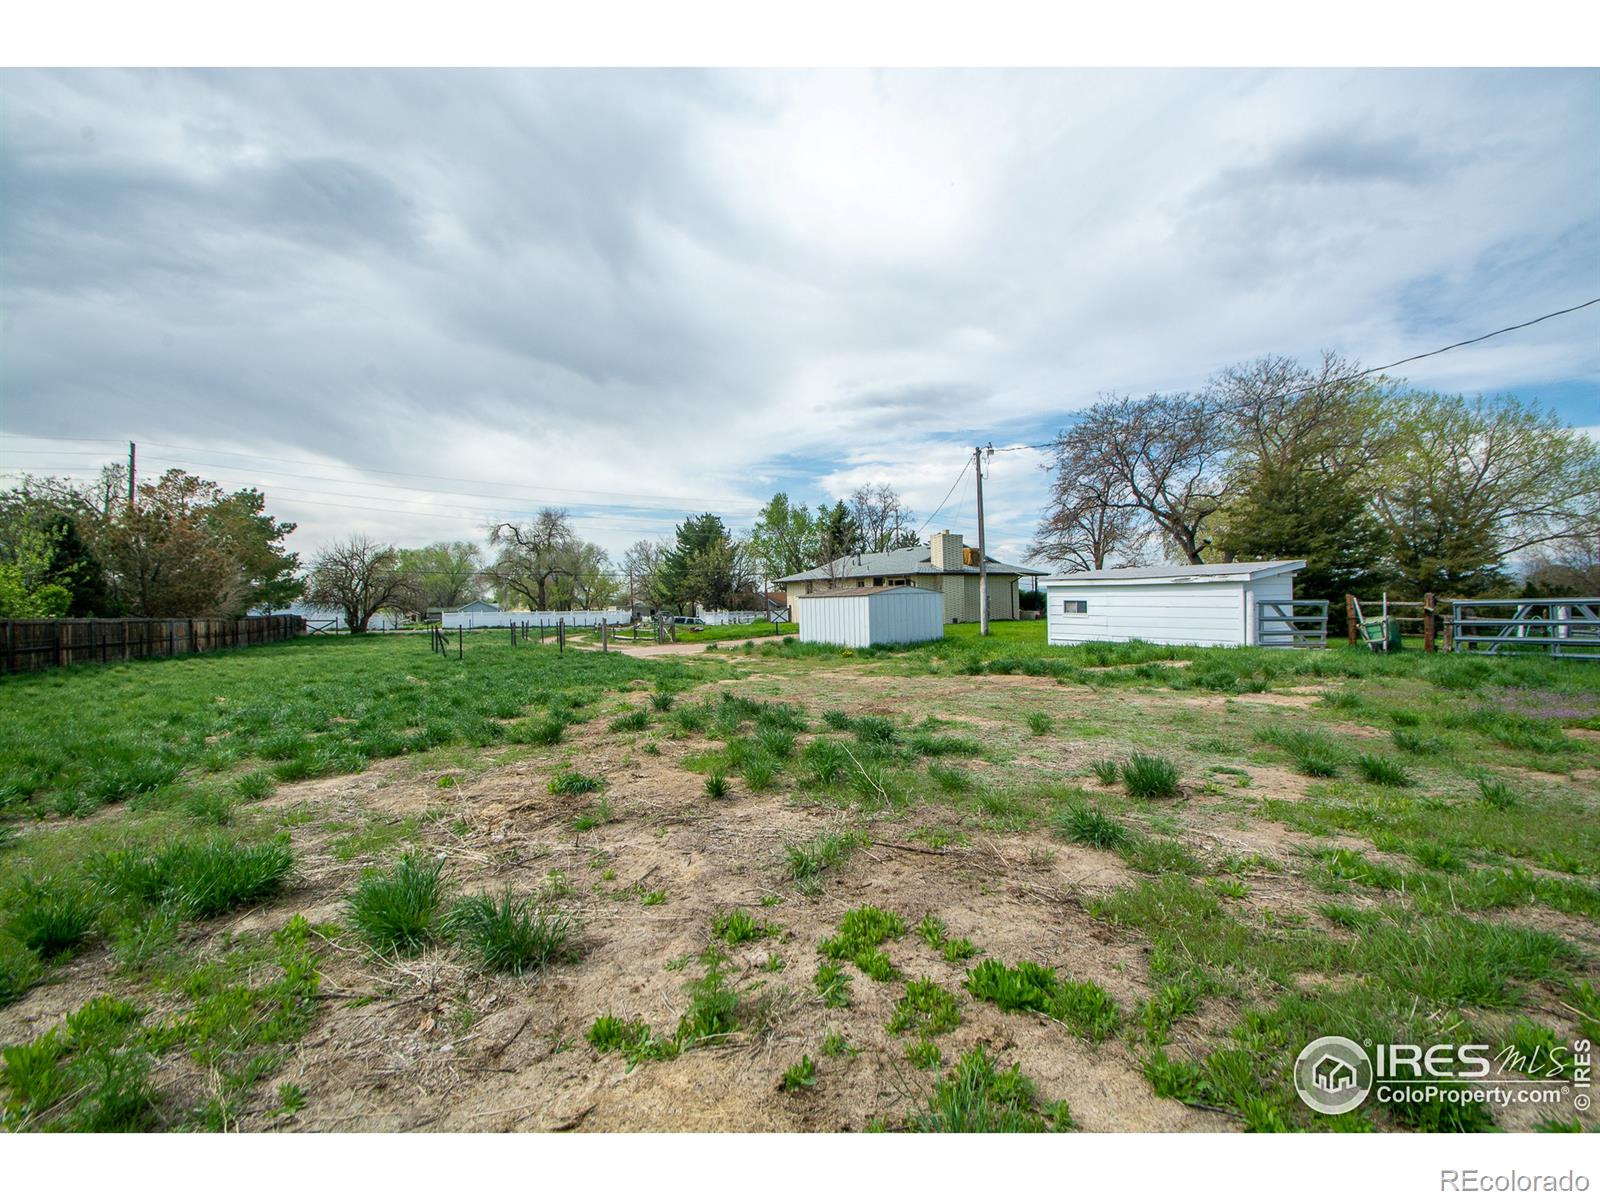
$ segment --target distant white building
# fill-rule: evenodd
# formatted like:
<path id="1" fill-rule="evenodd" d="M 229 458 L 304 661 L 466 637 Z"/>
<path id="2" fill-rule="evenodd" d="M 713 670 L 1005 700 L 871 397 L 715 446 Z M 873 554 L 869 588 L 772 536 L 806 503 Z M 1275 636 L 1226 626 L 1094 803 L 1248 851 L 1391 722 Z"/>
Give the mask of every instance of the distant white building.
<path id="1" fill-rule="evenodd" d="M 1306 564 L 1303 560 L 1124 568 L 1068 574 L 1045 579 L 1049 644 L 1070 645 L 1095 641 L 1125 642 L 1136 639 L 1166 645 L 1241 646 L 1276 644 L 1277 614 L 1293 601 L 1293 578 Z M 1268 636 L 1263 640 L 1263 613 Z"/>
<path id="2" fill-rule="evenodd" d="M 914 643 L 940 639 L 944 634 L 944 600 L 941 592 L 909 585 L 889 587 L 851 587 L 794 595 L 800 640 L 854 647 Z"/>

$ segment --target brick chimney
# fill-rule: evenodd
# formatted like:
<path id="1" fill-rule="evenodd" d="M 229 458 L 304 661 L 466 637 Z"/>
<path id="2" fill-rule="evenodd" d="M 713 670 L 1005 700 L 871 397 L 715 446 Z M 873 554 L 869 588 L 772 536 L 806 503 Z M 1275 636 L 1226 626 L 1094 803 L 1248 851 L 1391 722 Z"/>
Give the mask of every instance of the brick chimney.
<path id="1" fill-rule="evenodd" d="M 931 562 L 934 567 L 943 570 L 959 570 L 963 565 L 963 535 L 945 530 L 933 536 L 931 543 Z"/>

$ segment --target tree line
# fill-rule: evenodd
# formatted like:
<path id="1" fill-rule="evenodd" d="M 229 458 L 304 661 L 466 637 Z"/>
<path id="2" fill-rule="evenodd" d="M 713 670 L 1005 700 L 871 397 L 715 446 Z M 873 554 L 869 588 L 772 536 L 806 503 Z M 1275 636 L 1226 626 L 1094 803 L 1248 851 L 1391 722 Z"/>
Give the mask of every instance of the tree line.
<path id="1" fill-rule="evenodd" d="M 179 470 L 169 470 L 128 497 L 127 474 L 119 467 L 107 467 L 93 483 L 26 477 L 18 486 L 0 493 L 0 616 L 13 618 L 239 616 L 256 608 L 285 605 L 300 593 L 299 558 L 282 544 L 296 525 L 276 520 L 265 511 L 265 496 L 254 488 L 231 492 Z"/>
<path id="2" fill-rule="evenodd" d="M 1529 586 L 1562 583 L 1594 593 L 1600 585 L 1600 447 L 1550 414 L 1511 395 L 1469 397 L 1414 390 L 1329 353 L 1311 367 L 1286 357 L 1269 357 L 1226 370 L 1202 391 L 1104 397 L 1058 434 L 1050 448 L 1050 493 L 1030 554 L 1069 569 L 1088 570 L 1160 559 L 1191 563 L 1290 558 L 1307 560 L 1296 593 L 1319 599 L 1389 590 L 1402 595 L 1481 596 L 1515 590 L 1507 568 L 1515 561 L 1527 566 Z"/>

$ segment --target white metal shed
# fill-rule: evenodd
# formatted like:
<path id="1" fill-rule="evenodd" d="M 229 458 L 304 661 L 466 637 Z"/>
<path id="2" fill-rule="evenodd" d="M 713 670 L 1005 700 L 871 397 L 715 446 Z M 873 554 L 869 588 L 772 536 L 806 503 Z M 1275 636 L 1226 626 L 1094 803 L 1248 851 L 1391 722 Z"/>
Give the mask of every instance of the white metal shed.
<path id="1" fill-rule="evenodd" d="M 1052 577 L 1046 580 L 1048 640 L 1051 645 L 1069 645 L 1093 641 L 1123 642 L 1136 639 L 1166 645 L 1234 646 L 1291 644 L 1280 639 L 1278 614 L 1292 612 L 1294 574 L 1306 566 L 1302 559 L 1259 562 L 1107 569 Z"/>
<path id="2" fill-rule="evenodd" d="M 910 586 L 843 587 L 794 597 L 801 642 L 818 642 L 855 647 L 922 642 L 941 638 L 944 634 L 944 605 L 942 592 Z"/>

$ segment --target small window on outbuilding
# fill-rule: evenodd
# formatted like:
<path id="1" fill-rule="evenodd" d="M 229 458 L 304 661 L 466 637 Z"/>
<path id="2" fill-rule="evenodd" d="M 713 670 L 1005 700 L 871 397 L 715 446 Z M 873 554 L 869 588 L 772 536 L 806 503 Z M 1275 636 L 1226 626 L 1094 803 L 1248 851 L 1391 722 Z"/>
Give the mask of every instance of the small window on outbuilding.
<path id="1" fill-rule="evenodd" d="M 1087 614 L 1087 602 L 1084 600 L 1074 600 L 1068 599 L 1063 601 L 1062 613 L 1068 615 L 1083 615 Z"/>
<path id="2" fill-rule="evenodd" d="M 882 587 L 884 584 L 884 577 L 873 577 L 873 586 L 878 587 Z"/>

